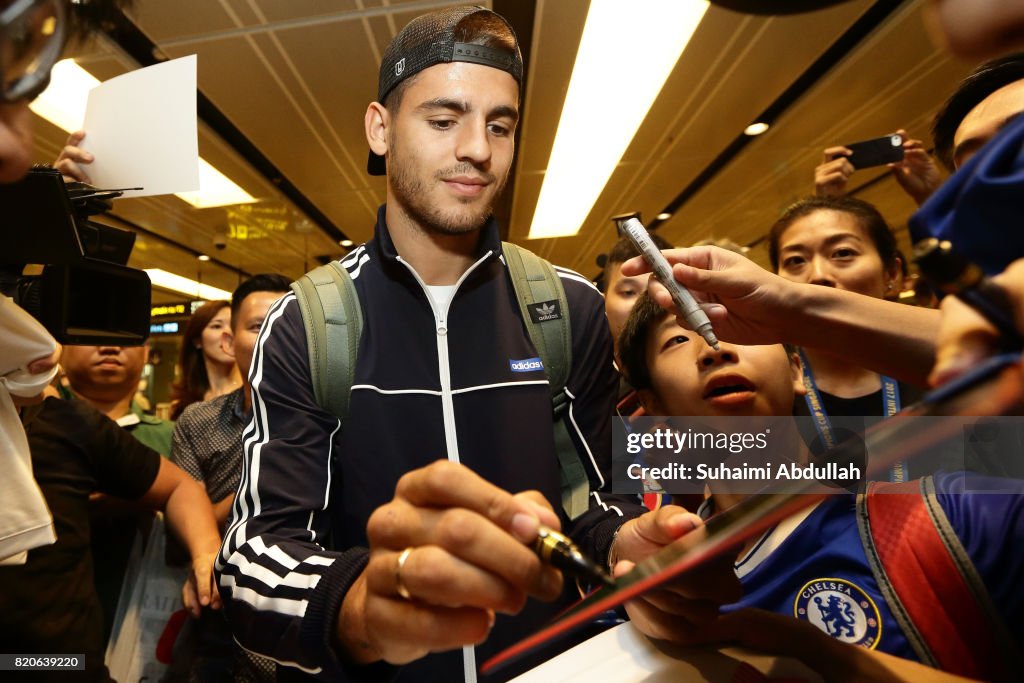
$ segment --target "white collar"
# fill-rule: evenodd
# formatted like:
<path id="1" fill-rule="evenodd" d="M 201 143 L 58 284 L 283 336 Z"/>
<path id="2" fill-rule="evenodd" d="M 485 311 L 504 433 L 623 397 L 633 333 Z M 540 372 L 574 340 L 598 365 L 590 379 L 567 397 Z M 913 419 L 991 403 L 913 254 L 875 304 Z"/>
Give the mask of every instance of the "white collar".
<path id="1" fill-rule="evenodd" d="M 817 508 L 821 500 L 788 517 L 771 529 L 765 532 L 755 545 L 734 563 L 734 570 L 738 578 L 743 578 L 755 569 L 773 553 L 810 515 Z"/>
<path id="2" fill-rule="evenodd" d="M 139 417 L 133 412 L 129 412 L 114 421 L 121 427 L 125 428 L 139 424 L 141 421 Z"/>

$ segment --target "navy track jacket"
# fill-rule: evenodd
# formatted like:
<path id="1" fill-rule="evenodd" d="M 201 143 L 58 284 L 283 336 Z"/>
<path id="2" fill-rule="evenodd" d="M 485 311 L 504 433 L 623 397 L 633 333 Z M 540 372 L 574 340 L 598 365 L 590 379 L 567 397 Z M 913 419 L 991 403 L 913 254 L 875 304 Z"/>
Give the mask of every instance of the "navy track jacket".
<path id="1" fill-rule="evenodd" d="M 271 308 L 261 331 L 250 371 L 254 418 L 244 432 L 244 471 L 216 572 L 236 639 L 246 648 L 329 680 L 463 680 L 462 652 L 432 655 L 397 670 L 385 666 L 357 667 L 340 659 L 332 646 L 341 600 L 368 560 L 366 524 L 373 510 L 391 500 L 400 475 L 444 457 L 462 463 L 508 492 L 539 489 L 563 517 L 563 525 L 587 553 L 603 560 L 618 526 L 643 512 L 636 498 L 605 495 L 610 486 L 611 419 L 617 380 L 612 363 L 612 345 L 600 294 L 585 278 L 571 271 L 557 268 L 569 302 L 572 333 L 572 367 L 566 387 L 571 404 L 564 416 L 592 485 L 590 510 L 570 525 L 561 510 L 559 466 L 553 443 L 550 391 L 543 370 L 519 361 L 539 357 L 527 334 L 503 259 L 496 225 L 492 219 L 482 230 L 477 260 L 461 278 L 447 310 L 436 311 L 419 277 L 396 253 L 380 208 L 374 239 L 342 259 L 357 288 L 364 320 L 349 414 L 345 424 L 316 405 L 310 381 L 306 336 L 295 295 L 286 295 Z M 563 600 L 551 605 L 531 601 L 519 616 L 499 618 L 486 644 L 477 648 L 477 662 L 539 627 L 566 604 L 576 590 L 569 580 Z"/>

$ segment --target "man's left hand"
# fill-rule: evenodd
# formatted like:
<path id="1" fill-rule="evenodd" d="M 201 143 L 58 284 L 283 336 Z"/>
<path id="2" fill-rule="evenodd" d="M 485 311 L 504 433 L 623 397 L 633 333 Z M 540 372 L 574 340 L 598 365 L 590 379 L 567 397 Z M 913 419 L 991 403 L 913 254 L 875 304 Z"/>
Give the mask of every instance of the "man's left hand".
<path id="1" fill-rule="evenodd" d="M 723 557 L 673 580 L 664 586 L 626 603 L 626 610 L 634 624 L 642 633 L 654 638 L 685 643 L 693 642 L 701 629 L 717 619 L 720 605 L 737 601 L 741 597 L 742 589 L 733 569 L 734 555 L 726 553 Z M 687 534 L 703 527 L 703 521 L 696 515 L 678 506 L 668 505 L 623 524 L 610 551 L 610 561 L 615 563 L 613 567 L 614 575 L 618 577 L 630 571 L 635 563 L 645 559 L 665 546 L 682 538 Z"/>

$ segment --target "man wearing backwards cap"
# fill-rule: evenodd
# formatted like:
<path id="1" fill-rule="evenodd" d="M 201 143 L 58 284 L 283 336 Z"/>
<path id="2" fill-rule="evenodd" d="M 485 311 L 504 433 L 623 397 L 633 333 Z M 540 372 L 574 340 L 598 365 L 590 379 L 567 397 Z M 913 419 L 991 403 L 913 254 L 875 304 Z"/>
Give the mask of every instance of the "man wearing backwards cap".
<path id="1" fill-rule="evenodd" d="M 254 418 L 245 437 L 245 469 L 219 563 L 220 581 L 236 639 L 246 648 L 280 661 L 279 676 L 311 674 L 334 680 L 475 681 L 478 662 L 544 624 L 576 592 L 527 548 L 541 524 L 565 529 L 595 560 L 604 561 L 614 540 L 615 556 L 628 558 L 639 543 L 663 543 L 683 533 L 678 522 L 622 524 L 643 512 L 637 501 L 598 493 L 610 480 L 610 420 L 616 383 L 611 361 L 611 342 L 599 293 L 581 276 L 559 268 L 570 311 L 572 364 L 566 390 L 570 405 L 562 415 L 590 482 L 589 504 L 573 522 L 562 511 L 549 386 L 523 321 L 503 258 L 492 206 L 506 182 L 513 156 L 523 67 L 514 32 L 503 18 L 485 9 L 464 6 L 419 17 L 403 29 L 386 50 L 380 72 L 378 96 L 364 115 L 371 173 L 387 175 L 387 201 L 379 211 L 374 238 L 342 259 L 359 297 L 364 324 L 345 424 L 316 405 L 311 385 L 306 336 L 295 295 L 284 296 L 269 312 L 257 345 L 251 378 Z M 526 602 L 531 595 L 553 603 Z"/>

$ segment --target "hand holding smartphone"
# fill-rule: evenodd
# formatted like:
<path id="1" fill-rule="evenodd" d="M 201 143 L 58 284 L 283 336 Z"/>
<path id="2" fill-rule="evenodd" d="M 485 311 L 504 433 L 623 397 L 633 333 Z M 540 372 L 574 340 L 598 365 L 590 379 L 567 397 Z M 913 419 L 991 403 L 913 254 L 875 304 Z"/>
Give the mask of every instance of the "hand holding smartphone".
<path id="1" fill-rule="evenodd" d="M 860 169 L 888 164 L 902 161 L 904 157 L 903 136 L 898 134 L 892 134 L 877 138 L 844 145 L 850 152 L 847 159 L 855 169 Z"/>

